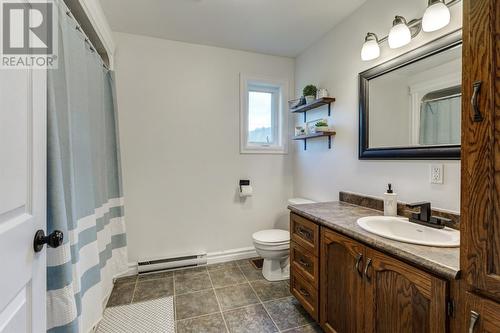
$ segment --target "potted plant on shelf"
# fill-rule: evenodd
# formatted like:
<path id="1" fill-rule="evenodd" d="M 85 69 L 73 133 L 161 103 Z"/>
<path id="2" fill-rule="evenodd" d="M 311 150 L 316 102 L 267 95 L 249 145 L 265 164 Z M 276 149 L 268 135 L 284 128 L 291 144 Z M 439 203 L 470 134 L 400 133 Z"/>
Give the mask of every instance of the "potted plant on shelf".
<path id="1" fill-rule="evenodd" d="M 295 129 L 295 134 L 296 138 L 298 136 L 302 136 L 306 134 L 306 131 L 304 127 L 302 126 L 296 126 Z"/>
<path id="2" fill-rule="evenodd" d="M 326 121 L 322 120 L 319 120 L 315 125 L 315 129 L 316 133 L 319 132 L 326 132 L 330 130 Z"/>
<path id="3" fill-rule="evenodd" d="M 306 103 L 309 104 L 313 102 L 316 98 L 317 90 L 316 86 L 312 85 L 307 85 L 303 90 L 303 94 L 306 100 Z"/>

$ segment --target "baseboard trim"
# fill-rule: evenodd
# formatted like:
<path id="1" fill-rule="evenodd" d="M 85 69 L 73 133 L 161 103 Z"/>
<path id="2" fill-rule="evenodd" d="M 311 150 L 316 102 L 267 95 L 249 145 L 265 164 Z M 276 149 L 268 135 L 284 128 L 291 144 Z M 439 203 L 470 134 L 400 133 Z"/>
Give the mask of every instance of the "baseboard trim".
<path id="1" fill-rule="evenodd" d="M 246 248 L 242 248 L 210 253 L 207 254 L 207 263 L 210 264 L 220 263 L 251 258 L 258 256 L 256 252 L 254 247 L 248 247 Z"/>
<path id="2" fill-rule="evenodd" d="M 254 247 L 247 247 L 245 248 L 241 248 L 222 251 L 216 252 L 207 253 L 207 264 L 211 264 L 222 263 L 232 261 L 252 258 L 258 256 L 256 252 Z M 138 274 L 137 263 L 132 262 L 128 264 L 128 270 L 114 277 L 115 279 L 120 277 L 124 277 Z"/>

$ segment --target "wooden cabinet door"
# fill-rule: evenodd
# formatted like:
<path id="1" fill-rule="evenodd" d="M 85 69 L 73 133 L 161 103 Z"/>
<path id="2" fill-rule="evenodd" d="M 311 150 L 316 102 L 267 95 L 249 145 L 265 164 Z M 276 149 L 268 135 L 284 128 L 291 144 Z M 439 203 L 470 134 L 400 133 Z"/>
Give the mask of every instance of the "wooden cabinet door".
<path id="1" fill-rule="evenodd" d="M 446 281 L 442 280 L 420 270 L 374 250 L 367 249 L 366 253 L 365 274 L 365 332 L 389 333 L 398 332 L 405 332 L 420 333 L 429 332 L 434 333 L 446 331 L 446 310 L 447 290 Z"/>
<path id="2" fill-rule="evenodd" d="M 461 331 L 461 332 L 480 333 L 496 333 L 500 332 L 500 304 L 477 296 L 470 293 L 466 293 L 466 320 Z"/>
<path id="3" fill-rule="evenodd" d="M 470 289 L 478 290 L 500 301 L 500 37 L 500 0 L 464 0 L 463 53 L 462 139 L 461 188 L 461 265 L 465 280 Z"/>
<path id="4" fill-rule="evenodd" d="M 324 228 L 321 230 L 320 253 L 320 319 L 321 325 L 325 332 L 336 332 L 340 333 L 355 332 L 363 332 L 363 313 L 364 309 L 363 300 L 363 288 L 362 269 L 363 265 L 365 248 L 357 242 Z"/>

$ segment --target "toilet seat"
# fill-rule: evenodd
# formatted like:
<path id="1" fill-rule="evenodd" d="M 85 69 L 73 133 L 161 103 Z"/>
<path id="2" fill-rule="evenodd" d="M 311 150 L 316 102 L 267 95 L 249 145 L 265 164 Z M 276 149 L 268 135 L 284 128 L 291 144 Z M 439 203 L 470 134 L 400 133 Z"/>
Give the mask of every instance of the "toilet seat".
<path id="1" fill-rule="evenodd" d="M 265 242 L 261 242 L 253 240 L 255 241 L 253 243 L 260 246 L 260 247 L 264 247 L 269 248 L 285 246 L 289 246 L 290 242 L 291 241 L 273 243 Z"/>
<path id="2" fill-rule="evenodd" d="M 290 248 L 290 244 L 289 242 L 285 243 L 275 244 L 262 244 L 254 242 L 254 247 L 259 250 L 266 251 L 271 251 L 278 252 L 283 250 L 287 250 Z"/>
<path id="3" fill-rule="evenodd" d="M 265 230 L 256 232 L 252 236 L 254 243 L 263 245 L 276 246 L 285 245 L 290 243 L 290 234 L 287 230 L 273 229 Z"/>

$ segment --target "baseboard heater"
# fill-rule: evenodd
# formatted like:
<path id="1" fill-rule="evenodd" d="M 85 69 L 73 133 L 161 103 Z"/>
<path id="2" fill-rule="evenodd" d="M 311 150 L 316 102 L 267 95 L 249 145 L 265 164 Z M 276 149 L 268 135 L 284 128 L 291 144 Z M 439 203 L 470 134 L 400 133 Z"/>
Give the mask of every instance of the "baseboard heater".
<path id="1" fill-rule="evenodd" d="M 160 271 L 173 270 L 183 268 L 199 266 L 207 264 L 207 253 L 202 253 L 200 254 L 196 254 L 177 257 L 160 259 L 138 262 L 138 273 L 141 274 L 150 273 Z"/>

